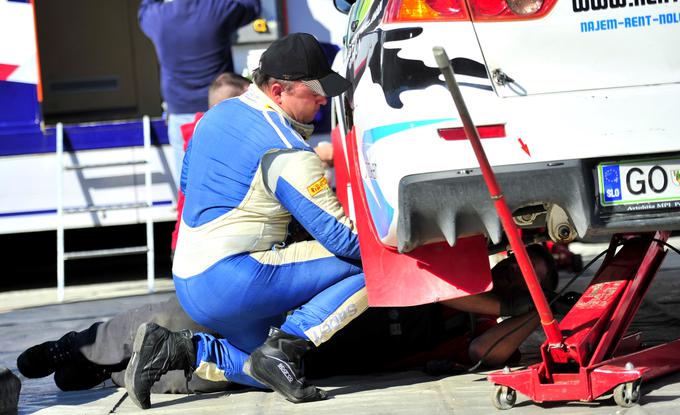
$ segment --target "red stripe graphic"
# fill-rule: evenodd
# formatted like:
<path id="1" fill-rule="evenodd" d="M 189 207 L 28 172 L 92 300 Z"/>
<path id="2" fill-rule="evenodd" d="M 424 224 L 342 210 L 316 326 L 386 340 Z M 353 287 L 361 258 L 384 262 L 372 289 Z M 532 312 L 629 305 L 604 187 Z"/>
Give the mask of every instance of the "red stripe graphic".
<path id="1" fill-rule="evenodd" d="M 7 80 L 7 79 L 18 67 L 17 65 L 13 65 L 3 64 L 0 63 L 0 80 Z"/>

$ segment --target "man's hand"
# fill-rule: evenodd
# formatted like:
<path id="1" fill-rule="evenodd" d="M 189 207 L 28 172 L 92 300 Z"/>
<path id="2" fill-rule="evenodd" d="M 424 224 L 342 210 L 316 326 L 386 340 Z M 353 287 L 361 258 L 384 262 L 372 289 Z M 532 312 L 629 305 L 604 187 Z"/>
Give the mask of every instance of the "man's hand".
<path id="1" fill-rule="evenodd" d="M 319 157 L 323 163 L 323 168 L 328 168 L 333 166 L 333 147 L 331 143 L 325 141 L 318 143 L 314 150 Z"/>

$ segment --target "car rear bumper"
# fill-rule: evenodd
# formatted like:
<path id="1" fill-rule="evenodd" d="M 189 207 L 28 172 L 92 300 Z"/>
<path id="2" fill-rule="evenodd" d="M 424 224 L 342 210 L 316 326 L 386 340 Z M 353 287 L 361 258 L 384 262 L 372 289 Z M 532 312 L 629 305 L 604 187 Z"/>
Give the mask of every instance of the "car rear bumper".
<path id="1" fill-rule="evenodd" d="M 622 213 L 600 206 L 599 202 L 596 169 L 599 159 L 578 159 L 494 167 L 496 177 L 511 211 L 528 206 L 557 205 L 565 211 L 578 235 L 582 239 L 622 232 L 633 232 L 680 229 L 680 208 L 653 209 Z M 397 229 L 398 248 L 400 252 L 408 252 L 424 244 L 439 241 L 446 241 L 453 245 L 458 238 L 475 234 L 486 234 L 493 243 L 501 242 L 503 230 L 480 171 L 476 168 L 463 170 L 416 174 L 403 177 L 399 185 Z"/>

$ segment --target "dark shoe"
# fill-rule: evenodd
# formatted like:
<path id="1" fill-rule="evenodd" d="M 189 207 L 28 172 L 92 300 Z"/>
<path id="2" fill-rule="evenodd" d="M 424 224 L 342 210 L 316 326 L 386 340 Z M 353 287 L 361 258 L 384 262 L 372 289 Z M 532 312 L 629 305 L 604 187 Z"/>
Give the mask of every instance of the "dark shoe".
<path id="1" fill-rule="evenodd" d="M 28 378 L 39 378 L 48 376 L 64 365 L 70 365 L 84 358 L 76 346 L 76 332 L 72 331 L 62 336 L 58 341 L 50 341 L 37 345 L 31 347 L 19 355 L 17 359 L 17 367 L 21 374 Z"/>
<path id="2" fill-rule="evenodd" d="M 303 376 L 302 357 L 311 347 L 310 342 L 304 339 L 284 332 L 272 327 L 264 344 L 254 351 L 245 363 L 243 368 L 244 372 L 261 383 L 282 394 L 287 400 L 296 403 L 326 399 L 326 392 L 308 384 Z"/>
<path id="3" fill-rule="evenodd" d="M 56 385 L 63 391 L 77 391 L 90 389 L 100 384 L 109 379 L 111 375 L 111 371 L 104 367 L 99 365 L 93 364 L 84 360 L 82 363 L 60 367 L 55 371 L 54 380 Z"/>
<path id="4" fill-rule="evenodd" d="M 133 343 L 133 352 L 125 373 L 125 385 L 130 398 L 139 408 L 146 409 L 150 408 L 150 390 L 154 383 L 164 374 L 171 370 L 184 370 L 189 378 L 195 366 L 195 350 L 192 339 L 192 333 L 187 330 L 174 332 L 150 322 L 142 324 L 138 329 Z"/>

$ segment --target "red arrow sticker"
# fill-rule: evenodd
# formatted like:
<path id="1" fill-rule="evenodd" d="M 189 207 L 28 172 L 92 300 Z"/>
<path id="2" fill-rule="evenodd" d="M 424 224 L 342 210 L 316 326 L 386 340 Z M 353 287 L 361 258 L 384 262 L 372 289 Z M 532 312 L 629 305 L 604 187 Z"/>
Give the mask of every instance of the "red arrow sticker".
<path id="1" fill-rule="evenodd" d="M 0 80 L 7 80 L 8 78 L 18 67 L 17 65 L 13 65 L 5 64 L 0 63 Z"/>
<path id="2" fill-rule="evenodd" d="M 518 138 L 518 142 L 519 142 L 523 151 L 530 157 L 531 157 L 531 154 L 527 144 L 524 143 L 521 138 Z"/>

